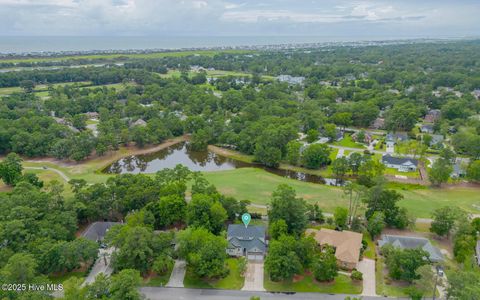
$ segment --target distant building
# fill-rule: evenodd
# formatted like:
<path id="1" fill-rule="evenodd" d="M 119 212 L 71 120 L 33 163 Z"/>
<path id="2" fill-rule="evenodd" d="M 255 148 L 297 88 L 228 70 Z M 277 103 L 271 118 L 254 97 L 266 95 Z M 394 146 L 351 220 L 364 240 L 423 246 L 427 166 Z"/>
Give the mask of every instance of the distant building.
<path id="1" fill-rule="evenodd" d="M 434 125 L 432 124 L 422 124 L 420 127 L 420 131 L 423 133 L 427 133 L 431 134 L 434 133 Z"/>
<path id="2" fill-rule="evenodd" d="M 143 119 L 139 119 L 133 123 L 132 126 L 132 127 L 139 126 L 143 127 L 147 126 L 147 121 L 146 123 Z"/>
<path id="3" fill-rule="evenodd" d="M 82 236 L 87 239 L 97 242 L 101 242 L 110 228 L 115 225 L 121 224 L 123 223 L 117 222 L 95 222 L 91 224 L 90 224 L 88 228 L 83 232 Z"/>
<path id="4" fill-rule="evenodd" d="M 98 119 L 99 117 L 99 113 L 97 112 L 88 112 L 84 114 L 90 119 Z"/>
<path id="5" fill-rule="evenodd" d="M 313 229 L 307 229 L 305 234 L 308 236 L 312 235 L 313 237 L 320 246 L 328 245 L 334 247 L 338 265 L 342 268 L 350 270 L 356 268 L 360 257 L 360 253 L 362 246 L 362 241 L 363 235 L 360 233 L 349 231 L 339 231 L 323 228 L 319 230 Z"/>
<path id="6" fill-rule="evenodd" d="M 433 140 L 431 140 L 429 145 L 431 146 L 440 145 L 443 143 L 444 139 L 443 135 L 436 134 L 432 134 L 434 135 L 431 135 L 432 139 Z"/>
<path id="7" fill-rule="evenodd" d="M 466 168 L 462 163 L 461 160 L 456 160 L 456 161 L 453 165 L 453 170 L 451 174 L 451 177 L 455 179 L 457 179 L 465 177 L 467 173 Z"/>
<path id="8" fill-rule="evenodd" d="M 473 91 L 472 94 L 477 100 L 480 100 L 480 89 L 477 89 Z"/>
<path id="9" fill-rule="evenodd" d="M 369 144 L 371 143 L 373 139 L 371 134 L 367 132 L 364 132 L 364 139 L 360 141 L 358 138 L 359 133 L 358 131 L 354 133 L 353 132 L 352 136 L 351 136 L 353 140 L 359 143 L 363 143 L 368 145 Z"/>
<path id="10" fill-rule="evenodd" d="M 427 123 L 435 123 L 441 116 L 441 111 L 438 109 L 434 109 L 428 111 L 424 118 L 424 122 Z"/>
<path id="11" fill-rule="evenodd" d="M 407 133 L 398 132 L 396 133 L 388 133 L 386 136 L 386 141 L 391 141 L 395 143 L 407 141 L 408 140 L 408 136 Z"/>
<path id="12" fill-rule="evenodd" d="M 429 257 L 430 261 L 435 262 L 440 262 L 444 260 L 444 256 L 443 255 L 438 248 L 433 246 L 428 239 L 419 237 L 404 236 L 390 235 L 382 235 L 380 241 L 379 239 L 378 244 L 381 248 L 386 245 L 391 245 L 396 248 L 403 249 L 414 249 L 419 248 L 429 253 Z"/>
<path id="13" fill-rule="evenodd" d="M 277 80 L 281 82 L 285 82 L 292 85 L 301 84 L 303 84 L 305 77 L 296 77 L 289 75 L 281 75 L 277 77 Z"/>
<path id="14" fill-rule="evenodd" d="M 227 239 L 228 245 L 226 251 L 227 255 L 238 257 L 245 257 L 249 260 L 259 261 L 263 261 L 266 251 L 267 246 L 266 237 L 266 231 L 264 226 L 246 226 L 243 224 L 232 224 L 228 226 L 227 233 Z"/>
<path id="15" fill-rule="evenodd" d="M 411 172 L 416 171 L 418 166 L 418 162 L 416 159 L 408 158 L 394 157 L 388 154 L 382 156 L 382 160 L 381 161 L 386 167 L 390 168 L 394 168 L 401 172 Z"/>

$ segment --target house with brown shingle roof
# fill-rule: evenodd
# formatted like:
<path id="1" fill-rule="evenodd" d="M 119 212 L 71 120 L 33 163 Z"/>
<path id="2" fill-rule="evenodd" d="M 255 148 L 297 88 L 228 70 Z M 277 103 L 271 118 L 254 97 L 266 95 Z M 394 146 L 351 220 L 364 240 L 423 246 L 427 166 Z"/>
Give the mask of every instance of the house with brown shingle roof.
<path id="1" fill-rule="evenodd" d="M 339 267 L 350 270 L 357 268 L 360 257 L 360 253 L 362 246 L 362 239 L 363 235 L 360 233 L 349 231 L 339 231 L 323 228 L 319 230 L 311 229 L 306 229 L 306 235 L 314 238 L 320 246 L 328 245 L 334 247 L 337 260 Z"/>

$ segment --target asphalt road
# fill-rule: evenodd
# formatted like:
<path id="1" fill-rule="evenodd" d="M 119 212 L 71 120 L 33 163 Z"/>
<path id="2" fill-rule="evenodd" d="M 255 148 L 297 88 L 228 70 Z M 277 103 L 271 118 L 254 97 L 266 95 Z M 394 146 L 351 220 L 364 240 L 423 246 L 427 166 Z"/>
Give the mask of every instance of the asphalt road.
<path id="1" fill-rule="evenodd" d="M 258 296 L 262 300 L 272 299 L 279 300 L 344 300 L 347 295 L 340 295 L 313 293 L 284 293 L 258 292 L 234 290 L 195 289 L 176 288 L 144 287 L 140 289 L 141 293 L 145 295 L 147 299 L 154 300 L 248 300 L 253 296 Z M 388 299 L 381 297 L 371 297 L 363 296 L 361 300 L 371 300 Z"/>

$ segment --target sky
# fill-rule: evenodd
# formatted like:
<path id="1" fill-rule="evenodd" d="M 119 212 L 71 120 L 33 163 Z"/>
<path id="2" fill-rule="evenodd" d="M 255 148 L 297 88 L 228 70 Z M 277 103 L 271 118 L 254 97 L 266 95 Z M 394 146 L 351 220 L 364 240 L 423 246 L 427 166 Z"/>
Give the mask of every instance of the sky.
<path id="1" fill-rule="evenodd" d="M 480 32 L 480 0 L 335 0 L 167 0 L 0 0 L 0 36 L 44 36 L 48 35 L 71 36 L 315 36 L 369 36 L 393 38 L 398 37 L 451 37 L 478 36 Z"/>

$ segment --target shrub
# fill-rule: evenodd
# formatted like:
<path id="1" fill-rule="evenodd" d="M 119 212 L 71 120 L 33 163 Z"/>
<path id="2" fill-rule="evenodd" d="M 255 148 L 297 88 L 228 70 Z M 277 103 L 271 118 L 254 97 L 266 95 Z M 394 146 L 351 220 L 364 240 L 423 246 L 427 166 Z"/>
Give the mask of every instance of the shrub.
<path id="1" fill-rule="evenodd" d="M 351 274 L 351 279 L 354 280 L 360 281 L 363 280 L 363 273 L 357 270 L 353 270 Z"/>

